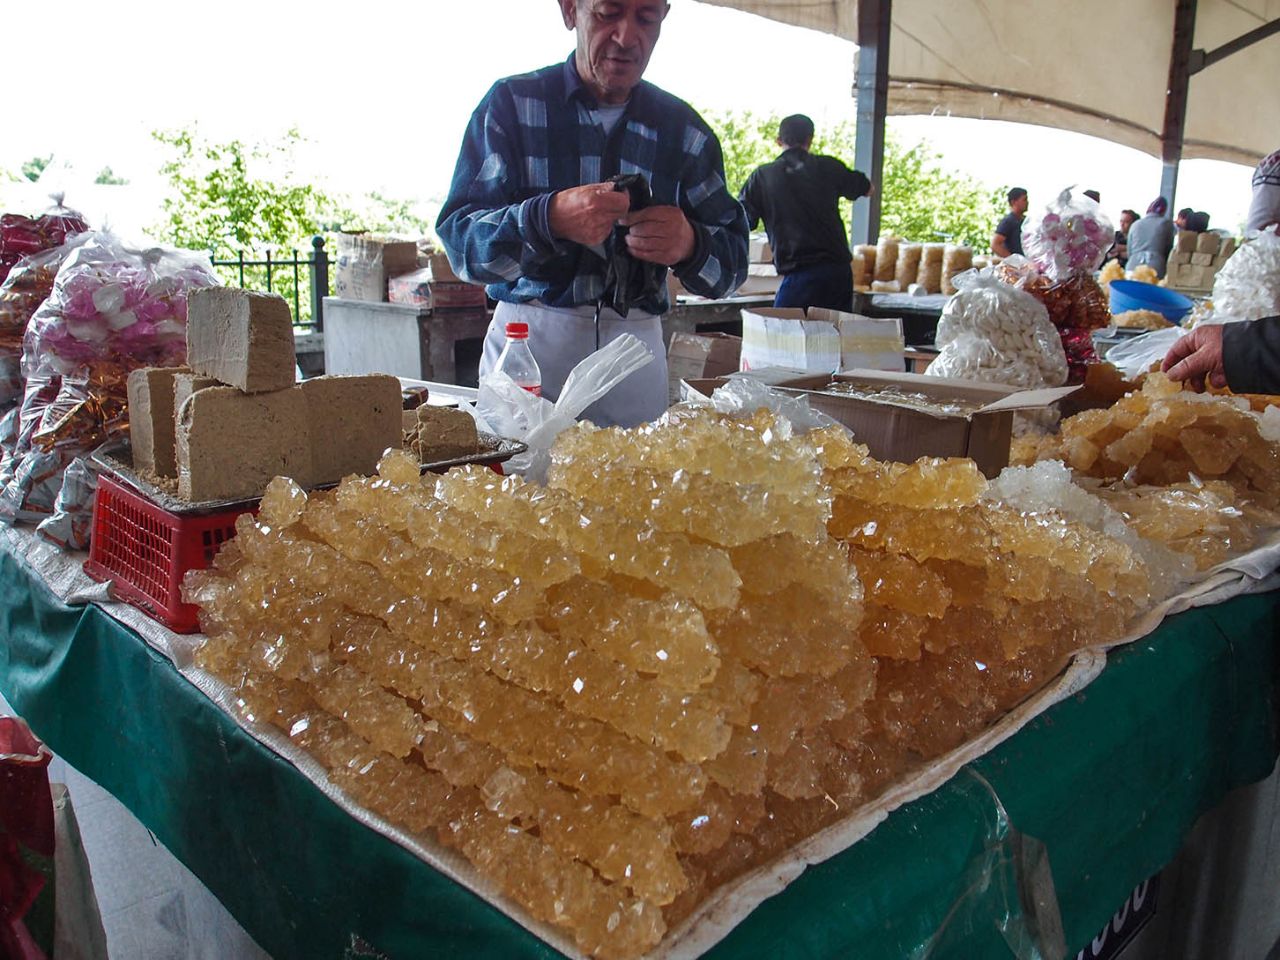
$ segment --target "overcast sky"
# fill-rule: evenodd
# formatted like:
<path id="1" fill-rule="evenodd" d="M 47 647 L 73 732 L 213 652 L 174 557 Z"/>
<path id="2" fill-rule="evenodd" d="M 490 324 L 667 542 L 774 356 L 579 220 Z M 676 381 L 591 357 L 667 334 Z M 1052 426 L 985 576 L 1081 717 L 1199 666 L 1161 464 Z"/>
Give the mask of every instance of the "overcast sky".
<path id="1" fill-rule="evenodd" d="M 197 123 L 213 139 L 270 140 L 296 125 L 309 142 L 297 159 L 303 177 L 357 196 L 372 190 L 430 205 L 445 193 L 467 116 L 494 79 L 563 59 L 573 46 L 552 0 L 474 0 L 464 3 L 363 0 L 359 3 L 269 3 L 226 0 L 216 5 L 171 2 L 62 0 L 57 4 L 10 3 L 4 11 L 6 76 L 12 81 L 0 128 L 0 167 L 14 171 L 32 155 L 54 153 L 61 164 L 44 187 L 67 187 L 70 201 L 92 209 L 101 193 L 83 187 L 105 165 L 132 181 L 133 206 L 154 206 L 160 157 L 149 131 Z M 676 0 L 646 77 L 703 109 L 810 114 L 819 124 L 852 117 L 852 44 L 825 35 L 686 0 Z M 926 139 L 956 168 L 991 183 L 1025 185 L 1039 204 L 1072 182 L 1102 190 L 1104 208 L 1113 216 L 1129 205 L 1142 211 L 1159 190 L 1159 162 L 1141 153 L 1091 138 L 1035 127 L 947 118 L 895 118 L 890 126 L 910 141 Z M 1250 170 L 1236 165 L 1196 160 L 1184 164 L 1178 204 L 1209 210 L 1216 226 L 1237 227 L 1248 207 Z M 0 186 L 0 200 L 11 204 L 36 202 L 8 187 Z M 116 213 L 112 216 L 123 230 L 149 221 Z"/>

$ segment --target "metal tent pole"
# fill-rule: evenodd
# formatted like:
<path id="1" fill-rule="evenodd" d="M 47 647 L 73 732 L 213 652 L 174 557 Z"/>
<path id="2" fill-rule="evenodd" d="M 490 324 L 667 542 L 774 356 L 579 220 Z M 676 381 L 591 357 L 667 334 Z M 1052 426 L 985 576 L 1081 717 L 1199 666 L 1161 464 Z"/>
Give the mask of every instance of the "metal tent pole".
<path id="1" fill-rule="evenodd" d="M 852 244 L 875 243 L 879 235 L 883 173 L 885 121 L 887 110 L 889 51 L 891 16 L 891 0 L 860 0 L 857 4 L 857 50 L 855 63 L 857 108 L 856 127 L 855 166 L 869 177 L 876 190 L 866 201 L 854 202 L 850 236 Z"/>

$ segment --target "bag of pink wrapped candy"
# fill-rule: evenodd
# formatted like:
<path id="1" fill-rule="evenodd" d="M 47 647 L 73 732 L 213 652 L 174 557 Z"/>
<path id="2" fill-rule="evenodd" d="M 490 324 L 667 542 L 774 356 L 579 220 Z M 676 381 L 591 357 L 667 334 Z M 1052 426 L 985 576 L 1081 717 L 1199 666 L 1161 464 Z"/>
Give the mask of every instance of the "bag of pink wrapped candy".
<path id="1" fill-rule="evenodd" d="M 1084 273 L 1091 273 L 1098 269 L 1114 241 L 1114 228 L 1093 198 L 1082 195 L 1074 198 L 1069 187 L 1046 207 L 1041 215 L 1024 225 L 1022 237 L 1024 253 L 1046 277 L 1056 282 Z"/>
<path id="2" fill-rule="evenodd" d="M 25 334 L 22 367 L 26 385 L 16 424 L 0 433 L 14 437 L 0 467 L 0 521 L 38 521 L 40 532 L 59 543 L 78 549 L 87 546 L 87 519 L 94 485 L 87 471 L 75 471 L 76 482 L 64 491 L 63 482 L 68 466 L 104 442 L 127 433 L 127 378 L 130 371 L 143 366 L 174 366 L 185 362 L 186 296 L 190 288 L 218 284 L 202 254 L 163 248 L 134 249 L 110 233 L 93 233 L 72 251 L 57 274 L 52 293 L 31 319 Z"/>
<path id="3" fill-rule="evenodd" d="M 51 196 L 55 203 L 54 207 L 35 217 L 28 217 L 13 213 L 0 214 L 0 282 L 4 281 L 12 268 L 21 259 L 62 245 L 68 237 L 88 230 L 88 225 L 81 214 L 64 206 L 62 193 Z"/>
<path id="4" fill-rule="evenodd" d="M 1107 297 L 1093 276 L 1114 241 L 1113 227 L 1092 198 L 1082 195 L 1076 198 L 1068 188 L 1062 192 L 1040 217 L 1023 227 L 1023 244 L 1026 255 L 1018 276 L 1003 276 L 1006 282 L 1014 283 L 1044 302 L 1052 322 L 1059 332 L 1068 362 L 1070 383 L 1084 383 L 1087 365 L 1098 362 L 1091 331 L 1107 325 L 1110 319 Z M 1039 276 L 1027 275 L 1027 266 L 1033 267 Z"/>

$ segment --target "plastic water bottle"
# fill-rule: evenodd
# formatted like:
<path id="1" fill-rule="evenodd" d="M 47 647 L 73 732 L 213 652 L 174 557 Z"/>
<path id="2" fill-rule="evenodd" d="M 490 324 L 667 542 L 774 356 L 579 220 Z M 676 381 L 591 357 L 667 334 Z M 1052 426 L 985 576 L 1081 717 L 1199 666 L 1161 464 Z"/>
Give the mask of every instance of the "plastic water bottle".
<path id="1" fill-rule="evenodd" d="M 506 326 L 506 343 L 498 359 L 495 369 L 507 374 L 517 385 L 536 396 L 541 396 L 542 392 L 540 370 L 529 348 L 528 339 L 528 324 L 523 322 L 508 322 Z"/>

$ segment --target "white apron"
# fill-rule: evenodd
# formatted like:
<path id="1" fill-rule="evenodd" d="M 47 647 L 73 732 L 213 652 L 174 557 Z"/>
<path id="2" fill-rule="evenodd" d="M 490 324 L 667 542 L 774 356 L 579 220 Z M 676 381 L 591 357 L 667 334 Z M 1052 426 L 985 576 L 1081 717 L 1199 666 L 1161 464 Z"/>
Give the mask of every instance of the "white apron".
<path id="1" fill-rule="evenodd" d="M 486 334 L 479 371 L 481 378 L 493 370 L 505 343 L 505 325 L 509 322 L 526 322 L 529 326 L 529 346 L 542 374 L 542 395 L 553 402 L 558 398 L 569 373 L 577 363 L 595 351 L 594 307 L 552 308 L 536 302 L 517 304 L 499 302 Z M 581 417 L 600 426 L 633 426 L 653 420 L 662 415 L 668 407 L 667 366 L 660 318 L 633 309 L 625 320 L 608 308 L 601 310 L 600 341 L 601 347 L 625 333 L 631 333 L 644 343 L 654 355 L 654 360 L 619 383 L 604 397 L 586 409 Z"/>

